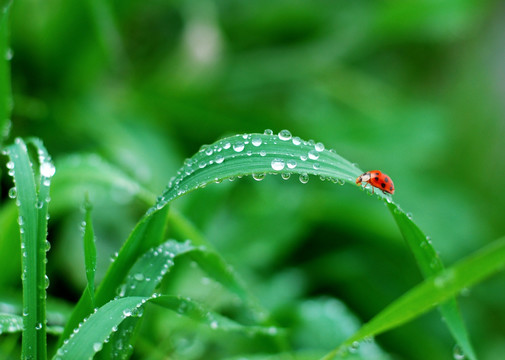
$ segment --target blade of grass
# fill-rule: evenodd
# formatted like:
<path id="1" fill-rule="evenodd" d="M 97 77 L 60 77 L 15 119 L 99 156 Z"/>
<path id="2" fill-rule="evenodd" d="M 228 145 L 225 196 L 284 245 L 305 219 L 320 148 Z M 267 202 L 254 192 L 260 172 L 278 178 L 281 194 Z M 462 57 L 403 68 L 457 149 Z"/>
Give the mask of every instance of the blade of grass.
<path id="1" fill-rule="evenodd" d="M 173 240 L 169 240 L 145 253 L 134 265 L 126 278 L 126 282 L 121 287 L 121 296 L 151 296 L 163 278 L 174 265 L 174 261 L 181 256 L 188 256 L 194 261 L 210 276 L 241 298 L 256 318 L 256 321 L 262 320 L 263 311 L 261 311 L 255 299 L 250 295 L 234 272 L 221 258 L 218 254 L 203 247 L 195 247 L 189 241 L 182 243 Z M 125 358 L 132 348 L 124 345 L 131 343 L 131 338 L 139 319 L 133 318 L 125 320 L 113 337 L 110 348 L 106 350 L 116 357 Z M 120 344 L 120 349 L 115 345 Z"/>
<path id="2" fill-rule="evenodd" d="M 432 245 L 429 239 L 404 211 L 400 209 L 398 205 L 389 203 L 388 207 L 399 228 L 402 235 L 414 256 L 420 269 L 422 274 L 426 278 L 437 274 L 444 269 L 442 262 Z M 455 299 L 451 299 L 439 306 L 439 309 L 452 335 L 463 351 L 466 357 L 472 360 L 476 359 L 475 352 L 471 343 L 462 317 Z"/>
<path id="3" fill-rule="evenodd" d="M 88 359 L 101 350 L 105 342 L 109 341 L 111 334 L 115 332 L 123 321 L 128 318 L 142 315 L 145 304 L 152 302 L 215 329 L 219 329 L 227 331 L 242 331 L 249 334 L 259 333 L 270 336 L 277 335 L 272 329 L 254 326 L 244 326 L 213 312 L 209 311 L 199 304 L 189 299 L 176 296 L 155 296 L 149 297 L 126 297 L 113 300 L 101 307 L 80 324 L 78 328 L 58 350 L 52 360 L 61 360 Z"/>
<path id="4" fill-rule="evenodd" d="M 84 205 L 85 211 L 85 219 L 83 223 L 84 230 L 83 237 L 84 252 L 86 273 L 87 282 L 86 291 L 89 295 L 92 306 L 94 309 L 94 299 L 95 287 L 94 287 L 96 267 L 96 251 L 94 230 L 93 229 L 91 213 L 92 207 L 87 198 Z"/>
<path id="5" fill-rule="evenodd" d="M 352 181 L 363 172 L 360 169 L 331 150 L 325 150 L 324 145 L 310 141 L 304 141 L 296 137 L 292 137 L 288 130 L 283 130 L 277 136 L 268 131 L 263 134 L 250 134 L 238 135 L 219 140 L 213 144 L 201 148 L 199 152 L 191 158 L 186 160 L 184 165 L 170 182 L 166 190 L 158 200 L 156 207 L 162 206 L 170 201 L 191 191 L 205 186 L 210 183 L 245 175 L 251 175 L 259 180 L 267 173 L 274 174 L 299 174 L 301 182 L 306 182 L 309 174 L 316 175 L 340 183 Z M 415 229 L 419 229 L 412 220 L 408 219 L 407 223 L 399 223 L 404 237 L 417 260 L 422 273 L 426 276 L 433 274 L 443 268 L 441 261 L 429 242 L 421 252 L 416 250 L 425 243 L 426 237 L 419 231 L 423 237 L 422 241 Z M 469 338 L 455 301 L 441 307 L 441 311 L 454 338 L 467 353 L 471 359 L 475 359 L 474 351 L 469 342 Z M 406 216 L 399 206 L 395 204 L 389 196 L 375 191 L 377 198 L 387 201 L 394 216 Z"/>
<path id="6" fill-rule="evenodd" d="M 117 295 L 118 289 L 123 282 L 126 275 L 137 259 L 140 256 L 151 247 L 160 243 L 165 232 L 166 218 L 169 207 L 166 207 L 143 217 L 136 226 L 123 246 L 114 262 L 110 266 L 105 276 L 96 291 L 95 298 L 95 306 L 101 306 Z M 84 295 L 75 307 L 71 318 L 65 327 L 65 329 L 60 339 L 60 343 L 71 334 L 73 330 L 89 313 L 89 302 Z"/>
<path id="7" fill-rule="evenodd" d="M 323 358 L 328 360 L 337 355 L 344 355 L 347 350 L 353 343 L 384 332 L 407 322 L 440 304 L 452 298 L 464 289 L 472 286 L 489 276 L 505 268 L 505 238 L 501 238 L 483 248 L 450 268 L 442 271 L 435 275 L 428 278 L 395 301 L 382 311 L 334 350 Z"/>
<path id="8" fill-rule="evenodd" d="M 13 145 L 7 146 L 6 153 L 10 158 L 8 165 L 9 173 L 13 176 L 17 194 L 17 202 L 19 210 L 19 221 L 21 237 L 22 261 L 23 296 L 23 318 L 24 323 L 22 347 L 23 358 L 45 359 L 47 355 L 46 342 L 46 290 L 48 283 L 45 271 L 45 262 L 47 247 L 47 209 L 49 198 L 50 180 L 55 171 L 47 152 L 40 141 L 34 138 L 28 142 L 35 147 L 38 157 L 38 170 L 36 175 L 29 156 L 28 149 L 24 141 L 18 138 Z"/>

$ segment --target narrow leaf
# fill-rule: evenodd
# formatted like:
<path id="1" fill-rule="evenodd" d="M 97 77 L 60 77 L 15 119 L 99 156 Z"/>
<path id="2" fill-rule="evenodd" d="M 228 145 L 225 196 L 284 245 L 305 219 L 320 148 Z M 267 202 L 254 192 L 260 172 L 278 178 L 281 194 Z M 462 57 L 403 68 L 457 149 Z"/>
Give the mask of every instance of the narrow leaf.
<path id="1" fill-rule="evenodd" d="M 441 272 L 444 268 L 442 261 L 433 247 L 430 240 L 419 228 L 408 215 L 395 204 L 389 202 L 388 207 L 399 228 L 402 235 L 414 256 L 420 269 L 422 274 L 426 278 L 433 276 Z M 444 318 L 447 325 L 452 335 L 467 357 L 471 360 L 475 360 L 476 356 L 472 346 L 462 317 L 455 299 L 451 299 L 439 306 L 439 310 Z"/>
<path id="2" fill-rule="evenodd" d="M 430 277 L 395 301 L 366 324 L 340 346 L 323 359 L 331 359 L 338 354 L 343 352 L 356 341 L 361 341 L 368 337 L 374 336 L 401 325 L 411 320 L 439 304 L 450 299 L 464 289 L 472 286 L 489 276 L 505 268 L 505 238 L 501 238 L 458 263 L 449 269 L 441 271 L 438 275 Z"/>
<path id="3" fill-rule="evenodd" d="M 55 169 L 47 152 L 40 141 L 34 138 L 28 142 L 35 147 L 38 157 L 38 170 L 36 175 L 29 156 L 27 147 L 24 141 L 18 138 L 13 145 L 7 147 L 6 154 L 11 158 L 7 165 L 9 172 L 13 177 L 16 188 L 19 217 L 18 222 L 20 226 L 21 238 L 23 290 L 23 305 L 24 323 L 22 347 L 23 358 L 46 359 L 46 290 L 48 283 L 45 271 L 45 259 L 47 248 L 47 204 L 49 200 L 49 194 L 50 180 L 55 173 Z"/>
<path id="4" fill-rule="evenodd" d="M 96 249 L 94 231 L 93 229 L 91 213 L 92 207 L 87 198 L 84 205 L 85 211 L 85 219 L 83 225 L 83 229 L 84 231 L 83 236 L 84 252 L 86 273 L 87 283 L 87 290 L 91 299 L 91 303 L 94 308 L 94 295 L 95 289 L 94 285 L 96 268 Z"/>

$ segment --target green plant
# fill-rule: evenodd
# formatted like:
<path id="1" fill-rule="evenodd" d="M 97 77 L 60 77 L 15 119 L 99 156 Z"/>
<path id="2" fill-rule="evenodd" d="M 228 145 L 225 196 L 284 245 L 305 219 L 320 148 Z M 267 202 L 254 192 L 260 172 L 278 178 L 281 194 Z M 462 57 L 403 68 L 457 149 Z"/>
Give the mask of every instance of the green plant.
<path id="1" fill-rule="evenodd" d="M 212 183 L 249 175 L 260 181 L 268 174 L 279 174 L 285 179 L 295 175 L 304 183 L 312 176 L 342 184 L 351 182 L 363 171 L 320 143 L 300 139 L 283 130 L 277 136 L 268 130 L 263 134 L 247 134 L 228 137 L 204 147 L 186 162 L 163 193 L 137 224 L 94 292 L 94 280 L 96 251 L 90 205 L 86 204 L 83 228 L 87 286 L 63 329 L 49 329 L 60 336 L 60 344 L 55 350 L 54 359 L 123 358 L 130 356 L 146 304 L 155 304 L 189 318 L 210 328 L 272 338 L 278 353 L 287 356 L 293 353 L 288 344 L 285 331 L 278 328 L 237 274 L 179 213 L 171 213 L 169 201 Z M 430 242 L 409 216 L 388 196 L 378 192 L 374 196 L 389 209 L 426 280 L 399 298 L 323 358 L 360 356 L 359 342 L 369 342 L 372 337 L 410 320 L 437 305 L 451 332 L 466 356 L 471 359 L 476 359 L 454 297 L 459 292 L 501 269 L 505 264 L 505 240 L 501 239 L 445 271 Z M 15 181 L 16 191 L 11 192 L 18 206 L 23 256 L 23 359 L 46 359 L 46 285 L 45 265 L 48 193 L 55 169 L 41 142 L 36 139 L 25 141 L 18 139 L 4 151 L 11 158 L 7 166 Z M 179 294 L 162 294 L 158 291 L 164 279 L 171 277 L 174 260 L 188 256 L 210 277 L 240 299 L 240 317 L 247 320 L 242 324 L 212 310 L 204 304 Z M 85 182 L 92 181 L 103 184 L 117 184 L 148 202 L 152 198 L 142 186 L 105 163 L 81 159 L 79 166 L 91 166 L 94 170 L 85 172 L 89 178 L 79 178 Z M 14 314 L 1 314 L 0 329 L 4 332 L 21 332 L 20 317 Z M 164 240 L 167 222 L 179 230 L 180 237 L 173 240 Z M 70 176 L 74 172 L 62 168 L 63 175 L 58 186 L 75 181 Z"/>

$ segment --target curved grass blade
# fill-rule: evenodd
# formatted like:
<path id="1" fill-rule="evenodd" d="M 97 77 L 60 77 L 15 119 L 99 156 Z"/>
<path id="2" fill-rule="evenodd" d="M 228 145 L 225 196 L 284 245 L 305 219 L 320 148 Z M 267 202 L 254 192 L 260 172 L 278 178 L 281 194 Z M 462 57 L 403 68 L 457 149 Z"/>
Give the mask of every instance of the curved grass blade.
<path id="1" fill-rule="evenodd" d="M 52 360 L 90 359 L 103 348 L 103 344 L 110 340 L 110 335 L 117 331 L 118 327 L 124 320 L 133 316 L 142 316 L 144 305 L 150 302 L 160 305 L 203 324 L 207 325 L 214 329 L 220 329 L 228 331 L 241 331 L 252 334 L 259 333 L 272 336 L 278 333 L 270 328 L 244 326 L 213 312 L 207 310 L 199 304 L 189 299 L 176 296 L 158 296 L 154 295 L 150 297 L 128 297 L 116 299 L 111 301 L 100 308 L 79 325 L 78 329 L 70 337 L 58 350 Z"/>
<path id="2" fill-rule="evenodd" d="M 174 265 L 174 260 L 180 256 L 189 256 L 209 275 L 243 300 L 249 309 L 255 311 L 254 315 L 260 320 L 263 314 L 256 301 L 247 291 L 240 280 L 231 269 L 218 254 L 203 247 L 195 247 L 188 241 L 181 243 L 174 240 L 169 240 L 145 253 L 134 265 L 126 278 L 126 282 L 121 287 L 121 296 L 151 296 L 163 278 Z M 131 337 L 138 322 L 137 317 L 125 320 L 113 337 L 111 343 L 113 349 L 106 349 L 116 357 L 125 358 L 131 351 L 131 347 L 124 345 L 130 343 Z M 120 344 L 119 349 L 116 345 Z"/>
<path id="3" fill-rule="evenodd" d="M 19 332 L 23 330 L 23 319 L 21 316 L 12 314 L 6 314 L 0 313 L 0 335 L 3 333 L 10 333 Z"/>
<path id="4" fill-rule="evenodd" d="M 310 141 L 305 141 L 291 135 L 287 130 L 282 130 L 279 135 L 263 134 L 251 134 L 237 135 L 220 140 L 210 145 L 202 147 L 200 151 L 191 158 L 186 160 L 184 165 L 170 182 L 167 188 L 157 203 L 157 208 L 174 199 L 198 188 L 203 187 L 210 183 L 217 182 L 243 175 L 254 175 L 258 180 L 267 174 L 299 174 L 302 182 L 308 181 L 308 175 L 311 174 L 340 182 L 353 181 L 362 173 L 360 169 L 331 150 L 326 150 L 323 144 Z"/>
<path id="5" fill-rule="evenodd" d="M 430 277 L 395 301 L 366 324 L 357 332 L 331 353 L 323 358 L 330 360 L 335 356 L 345 354 L 346 349 L 356 342 L 381 333 L 405 323 L 413 319 L 437 305 L 449 300 L 464 289 L 472 286 L 489 276 L 505 268 L 505 238 L 501 238 L 480 250 L 448 269 L 442 271 L 436 275 Z"/>
<path id="6" fill-rule="evenodd" d="M 264 134 L 249 134 L 232 136 L 203 147 L 191 158 L 186 160 L 184 165 L 170 182 L 154 209 L 161 207 L 169 201 L 210 183 L 245 175 L 252 175 L 258 179 L 268 173 L 288 175 L 299 174 L 301 182 L 306 182 L 309 174 L 315 175 L 341 183 L 352 181 L 363 172 L 355 165 L 338 155 L 332 150 L 326 151 L 323 144 L 292 137 L 288 130 L 283 130 L 277 136 L 268 131 Z M 426 241 L 425 235 L 422 240 L 414 229 L 419 229 L 398 205 L 393 202 L 389 196 L 377 191 L 376 197 L 386 201 L 395 218 L 406 218 L 407 222 L 397 223 L 401 228 L 404 238 L 416 258 L 423 275 L 430 276 L 443 268 L 441 261 L 430 243 Z M 467 333 L 455 300 L 441 307 L 442 313 L 454 338 L 467 353 L 470 359 L 475 359 L 474 352 L 469 341 Z"/>
<path id="7" fill-rule="evenodd" d="M 32 138 L 29 143 L 34 146 L 37 154 L 38 168 L 33 166 L 29 155 L 27 146 L 22 139 L 17 138 L 14 145 L 7 146 L 5 153 L 11 158 L 8 164 L 9 173 L 13 176 L 17 194 L 17 202 L 19 210 L 19 217 L 18 222 L 20 226 L 22 258 L 23 300 L 23 319 L 24 323 L 22 347 L 23 358 L 45 359 L 47 355 L 46 342 L 46 290 L 48 283 L 45 271 L 45 262 L 47 247 L 47 209 L 49 198 L 50 179 L 54 175 L 55 169 L 47 152 L 40 141 Z"/>

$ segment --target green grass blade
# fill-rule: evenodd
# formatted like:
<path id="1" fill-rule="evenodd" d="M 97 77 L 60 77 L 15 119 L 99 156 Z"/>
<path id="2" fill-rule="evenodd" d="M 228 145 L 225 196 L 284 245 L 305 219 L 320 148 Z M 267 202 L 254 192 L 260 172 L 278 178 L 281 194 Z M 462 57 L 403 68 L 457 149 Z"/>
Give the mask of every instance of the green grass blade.
<path id="1" fill-rule="evenodd" d="M 308 181 L 308 174 L 315 175 L 341 183 L 354 181 L 363 171 L 331 150 L 325 150 L 322 144 L 311 141 L 304 141 L 283 130 L 277 136 L 268 131 L 264 134 L 250 134 L 231 136 L 204 147 L 191 158 L 186 160 L 185 164 L 171 181 L 155 207 L 159 207 L 176 198 L 210 183 L 245 175 L 252 175 L 257 179 L 261 179 L 266 173 L 281 174 L 285 177 L 294 174 L 299 174 L 302 182 Z M 403 235 L 415 257 L 423 275 L 429 276 L 444 268 L 442 263 L 435 251 L 418 228 L 392 200 L 389 196 L 377 191 L 376 197 L 387 201 L 394 217 L 408 219 L 398 223 Z M 472 360 L 476 358 L 455 300 L 441 306 L 441 311 L 453 336 Z"/>
<path id="2" fill-rule="evenodd" d="M 4 333 L 10 333 L 19 332 L 23 330 L 23 319 L 21 316 L 12 314 L 6 314 L 0 313 L 0 335 Z"/>
<path id="3" fill-rule="evenodd" d="M 430 240 L 412 220 L 408 215 L 395 204 L 389 202 L 388 207 L 410 249 L 413 254 L 422 273 L 425 278 L 438 274 L 444 267 L 440 258 L 430 242 Z M 465 356 L 471 360 L 475 360 L 476 356 L 468 335 L 464 322 L 455 299 L 451 299 L 439 306 L 439 310 L 445 320 L 445 322 L 454 338 L 465 354 Z"/>
<path id="4" fill-rule="evenodd" d="M 395 301 L 366 324 L 339 347 L 325 357 L 325 359 L 331 359 L 336 355 L 345 353 L 346 349 L 355 342 L 384 332 L 407 322 L 436 306 L 452 298 L 464 289 L 468 288 L 489 276 L 505 268 L 505 238 L 501 238 L 480 250 L 448 269 L 442 271 L 437 275 L 430 277 Z"/>
<path id="5" fill-rule="evenodd" d="M 120 251 L 118 256 L 109 268 L 104 278 L 97 289 L 95 296 L 95 302 L 96 306 L 100 306 L 106 303 L 117 295 L 118 289 L 123 282 L 129 270 L 133 265 L 139 256 L 147 251 L 151 247 L 159 244 L 165 232 L 166 219 L 168 207 L 150 213 L 150 215 L 143 217 L 134 229 Z M 64 332 L 60 340 L 67 338 L 80 321 L 89 315 L 89 307 L 90 303 L 82 297 L 75 308 L 71 318 L 65 327 Z"/>
<path id="6" fill-rule="evenodd" d="M 10 157 L 10 161 L 7 165 L 9 169 L 9 173 L 13 176 L 17 192 L 17 202 L 19 209 L 19 221 L 21 236 L 23 289 L 23 314 L 24 324 L 22 348 L 23 358 L 46 359 L 46 290 L 48 283 L 45 271 L 45 259 L 47 248 L 47 207 L 49 199 L 50 180 L 55 171 L 47 152 L 40 141 L 32 138 L 29 143 L 35 147 L 38 156 L 37 160 L 39 167 L 36 175 L 28 153 L 28 149 L 24 141 L 18 138 L 13 145 L 7 147 L 6 153 Z"/>
<path id="7" fill-rule="evenodd" d="M 87 284 L 86 290 L 90 297 L 90 302 L 94 308 L 94 297 L 95 287 L 94 287 L 96 267 L 96 252 L 95 237 L 92 222 L 91 212 L 92 208 L 88 200 L 86 199 L 84 207 L 85 207 L 85 219 L 83 223 L 84 230 L 83 237 L 84 252 Z"/>
<path id="8" fill-rule="evenodd" d="M 279 333 L 276 328 L 268 328 L 253 326 L 244 326 L 213 312 L 209 311 L 199 304 L 189 299 L 176 296 L 154 296 L 150 297 L 128 297 L 116 299 L 111 301 L 100 308 L 79 325 L 78 329 L 64 343 L 58 350 L 53 360 L 89 359 L 102 349 L 104 343 L 110 341 L 110 335 L 117 331 L 120 324 L 126 319 L 137 316 L 142 316 L 144 305 L 150 302 L 160 305 L 203 324 L 207 325 L 214 329 L 218 329 L 229 331 L 241 331 L 251 334 L 262 334 L 273 336 Z"/>
<path id="9" fill-rule="evenodd" d="M 211 183 L 245 175 L 254 175 L 257 180 L 269 173 L 290 175 L 295 174 L 300 175 L 301 182 L 306 182 L 310 174 L 341 182 L 353 182 L 363 172 L 351 163 L 334 152 L 324 149 L 324 144 L 305 141 L 297 137 L 293 138 L 288 131 L 284 130 L 279 135 L 261 134 L 253 134 L 237 135 L 223 139 L 204 147 L 191 158 L 186 160 L 185 165 L 170 182 L 167 188 L 158 202 L 158 207 L 182 195 Z"/>
<path id="10" fill-rule="evenodd" d="M 209 275 L 239 297 L 254 310 L 259 309 L 255 299 L 249 294 L 234 272 L 221 258 L 218 254 L 201 247 L 195 247 L 189 241 L 182 243 L 173 240 L 169 240 L 145 253 L 134 265 L 126 278 L 126 282 L 121 287 L 121 296 L 151 296 L 163 278 L 174 265 L 174 261 L 181 256 L 188 256 L 194 261 Z M 107 349 L 116 357 L 120 354 L 128 354 L 132 348 L 124 345 L 130 343 L 134 328 L 138 322 L 136 318 L 126 320 L 121 326 L 111 342 L 113 349 Z M 263 312 L 258 310 L 255 315 L 258 319 Z M 113 344 L 121 344 L 119 348 Z"/>

